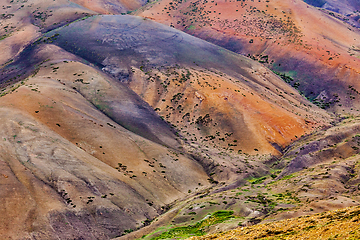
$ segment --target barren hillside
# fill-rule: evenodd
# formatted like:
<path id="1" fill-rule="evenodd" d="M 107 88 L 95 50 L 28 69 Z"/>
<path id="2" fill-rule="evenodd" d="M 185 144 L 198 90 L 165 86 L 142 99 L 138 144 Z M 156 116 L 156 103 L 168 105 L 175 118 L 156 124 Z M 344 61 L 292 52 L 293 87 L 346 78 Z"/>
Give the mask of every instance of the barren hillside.
<path id="1" fill-rule="evenodd" d="M 289 1 L 268 0 L 264 1 L 181 1 L 163 0 L 149 4 L 137 11 L 136 15 L 146 17 L 184 31 L 190 34 L 249 57 L 262 63 L 283 77 L 285 81 L 305 95 L 308 99 L 322 108 L 339 113 L 346 111 L 359 111 L 357 98 L 359 86 L 358 82 L 360 66 L 359 53 L 359 29 L 353 27 L 338 19 L 335 15 L 308 5 L 301 0 Z"/>
<path id="2" fill-rule="evenodd" d="M 0 19 L 0 136 L 0 233 L 0 239 L 160 239 L 185 238 L 239 228 L 230 234 L 237 236 L 242 230 L 251 231 L 258 237 L 264 233 L 248 227 L 259 223 L 274 224 L 281 220 L 359 205 L 359 100 L 359 30 L 329 13 L 326 6 L 336 1 L 313 7 L 302 1 L 179 1 L 163 0 L 154 2 L 136 1 L 43 1 L 39 0 L 19 1 L 7 0 L 2 4 Z M 346 1 L 348 8 L 357 8 L 356 2 Z M 290 230 L 282 230 L 270 235 L 287 234 Z M 305 232 L 303 227 L 296 234 Z"/>

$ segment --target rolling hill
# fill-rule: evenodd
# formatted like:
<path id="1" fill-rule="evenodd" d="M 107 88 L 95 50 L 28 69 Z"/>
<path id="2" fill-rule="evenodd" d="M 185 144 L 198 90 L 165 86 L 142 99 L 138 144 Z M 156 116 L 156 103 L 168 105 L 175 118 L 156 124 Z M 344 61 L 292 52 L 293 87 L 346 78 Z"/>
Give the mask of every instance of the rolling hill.
<path id="1" fill-rule="evenodd" d="M 358 53 L 359 30 L 336 18 L 320 6 L 312 7 L 301 1 L 176 1 L 164 0 L 155 2 L 133 1 L 38 1 L 16 2 L 9 0 L 1 9 L 0 47 L 3 53 L 0 57 L 0 202 L 0 239 L 149 239 L 184 238 L 222 231 L 359 205 L 359 148 Z M 357 4 L 347 1 L 352 7 L 357 8 Z"/>
<path id="2" fill-rule="evenodd" d="M 176 28 L 195 36 L 251 58 L 260 62 L 284 78 L 284 80 L 297 89 L 311 101 L 320 107 L 336 113 L 359 111 L 357 98 L 359 70 L 359 29 L 346 24 L 328 12 L 308 5 L 301 0 L 291 1 L 279 1 L 275 0 L 259 1 L 181 1 L 163 0 L 147 5 L 139 10 L 134 14 L 151 19 Z"/>
<path id="3" fill-rule="evenodd" d="M 198 187 L 203 188 L 219 181 L 233 181 L 246 174 L 268 171 L 264 164 L 246 172 L 239 172 L 235 162 L 251 153 L 278 155 L 283 148 L 297 137 L 327 123 L 327 114 L 308 102 L 279 78 L 258 63 L 170 28 L 138 17 L 126 16 L 97 16 L 78 21 L 49 32 L 25 49 L 14 61 L 3 68 L 3 81 L 4 86 L 1 104 L 4 109 L 4 123 L 9 125 L 3 134 L 4 144 L 9 144 L 3 156 L 10 155 L 9 164 L 23 165 L 32 179 L 18 182 L 19 188 L 27 189 L 31 204 L 25 204 L 36 217 L 40 211 L 46 215 L 44 219 L 33 221 L 25 217 L 19 223 L 19 227 L 28 224 L 31 230 L 16 229 L 17 234 L 43 234 L 49 237 L 64 231 L 53 218 L 71 214 L 78 216 L 89 213 L 92 205 L 95 210 L 87 224 L 105 237 L 115 236 L 125 230 L 141 226 L 140 222 L 155 217 L 170 203 Z M 50 194 L 57 195 L 57 208 L 40 205 L 38 199 L 36 190 L 28 190 L 29 181 L 40 181 Z M 117 231 L 112 232 L 106 227 L 97 226 L 93 221 L 100 215 L 99 209 L 112 212 L 129 224 L 118 223 Z M 78 217 L 67 217 L 65 222 L 75 227 L 73 231 L 63 233 L 74 237 L 85 229 L 77 223 Z M 231 158 L 224 162 L 220 153 L 225 150 L 231 154 Z M 7 167 L 5 176 L 19 174 L 11 167 Z M 18 84 L 11 76 L 28 76 Z M 136 202 L 131 208 L 136 206 L 137 210 L 127 208 L 125 203 Z M 202 76 L 209 81 L 199 82 L 195 77 Z M 9 108 L 14 109 L 14 114 L 5 114 Z M 154 108 L 163 116 L 164 121 L 155 113 Z M 40 225 L 41 230 L 33 229 L 32 225 Z M 83 176 L 84 169 L 94 169 Z M 209 178 L 210 171 L 218 174 Z M 119 222 L 111 216 L 106 216 L 112 221 Z M 242 138 L 245 131 L 249 137 Z M 38 149 L 41 145 L 48 146 L 43 149 Z M 12 199 L 12 204 L 21 204 Z M 8 232 L 15 232 L 10 226 Z M 55 230 L 45 229 L 50 226 Z"/>

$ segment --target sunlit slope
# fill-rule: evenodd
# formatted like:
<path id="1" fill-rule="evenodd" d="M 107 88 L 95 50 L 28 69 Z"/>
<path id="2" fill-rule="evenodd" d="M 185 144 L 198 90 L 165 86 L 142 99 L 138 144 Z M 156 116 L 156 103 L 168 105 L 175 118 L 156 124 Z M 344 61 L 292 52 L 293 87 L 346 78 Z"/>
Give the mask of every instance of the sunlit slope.
<path id="1" fill-rule="evenodd" d="M 352 222 L 357 223 L 355 219 L 347 223 L 347 217 L 336 223 L 331 223 L 330 220 L 338 219 L 329 217 L 329 222 L 302 221 L 298 219 L 290 219 L 311 214 L 322 213 L 322 217 L 329 214 L 323 211 L 334 210 L 351 206 L 358 206 L 360 199 L 359 195 L 360 171 L 359 165 L 360 161 L 360 130 L 358 117 L 351 117 L 327 129 L 323 130 L 305 137 L 290 145 L 281 158 L 266 162 L 270 173 L 264 173 L 256 177 L 243 178 L 242 183 L 237 186 L 225 187 L 209 193 L 205 192 L 201 195 L 186 203 L 168 226 L 145 231 L 151 227 L 143 229 L 131 235 L 139 237 L 146 235 L 145 239 L 165 239 L 174 238 L 185 239 L 189 237 L 217 233 L 216 238 L 226 239 L 230 236 L 237 239 L 271 238 L 278 239 L 284 236 L 295 239 L 299 239 L 300 234 L 304 235 L 317 240 L 319 231 L 323 235 L 334 236 L 338 234 L 342 238 L 348 234 L 355 234 L 355 224 L 349 228 L 339 227 L 342 221 L 345 226 Z M 210 220 L 210 215 L 219 209 L 228 213 L 228 218 Z M 240 227 L 237 231 L 223 234 L 219 232 Z M 246 227 L 261 223 L 267 223 L 256 227 Z M 246 158 L 249 163 L 253 162 L 254 158 Z M 317 219 L 313 217 L 304 217 L 304 219 Z M 215 236 L 210 235 L 203 238 L 208 239 Z M 278 220 L 288 219 L 285 223 Z"/>
<path id="2" fill-rule="evenodd" d="M 90 15 L 105 14 L 121 14 L 138 9 L 147 2 L 143 1 L 111 0 L 96 0 L 92 1 L 84 0 L 76 0 L 72 1 L 64 0 L 55 0 L 51 1 L 35 0 L 20 1 L 4 0 L 0 9 L 0 46 L 2 53 L 0 57 L 0 65 L 6 64 L 12 61 L 12 58 L 18 54 L 30 43 L 36 40 L 41 34 L 50 30 Z"/>
<path id="3" fill-rule="evenodd" d="M 14 57 L 22 51 L 26 46 L 37 38 L 41 36 L 41 33 L 61 26 L 88 15 L 98 14 L 97 13 L 77 4 L 66 0 L 46 1 L 37 0 L 19 1 L 3 0 L 0 9 L 0 46 L 1 50 L 0 65 L 6 64 L 12 61 Z"/>
<path id="4" fill-rule="evenodd" d="M 234 230 L 223 233 L 214 234 L 202 237 L 194 237 L 189 239 L 245 239 L 265 239 L 269 240 L 278 239 L 329 239 L 337 238 L 346 239 L 358 239 L 360 235 L 358 228 L 359 214 L 359 207 L 348 207 L 350 208 L 341 209 L 329 212 L 326 212 L 312 216 L 307 216 L 285 220 L 273 223 L 262 224 L 258 225 Z"/>
<path id="5" fill-rule="evenodd" d="M 190 34 L 214 43 L 241 54 L 249 56 L 265 64 L 275 71 L 284 74 L 289 78 L 284 77 L 287 82 L 296 88 L 312 101 L 322 108 L 343 112 L 342 110 L 353 111 L 359 110 L 358 91 L 360 87 L 358 81 L 360 71 L 359 48 L 359 30 L 354 28 L 324 12 L 299 0 L 293 1 L 280 1 L 276 0 L 262 1 L 177 1 L 163 0 L 149 5 L 140 10 L 136 14 L 174 27 Z"/>
<path id="6" fill-rule="evenodd" d="M 255 216 L 266 217 L 269 212 L 267 208 L 262 212 L 253 210 L 251 204 L 242 206 L 242 202 L 222 201 L 222 194 L 244 186 L 252 179 L 277 174 L 290 159 L 277 159 L 288 145 L 305 135 L 329 125 L 333 117 L 307 100 L 278 76 L 257 62 L 169 27 L 144 18 L 131 16 L 95 16 L 77 21 L 50 31 L 28 46 L 1 70 L 1 135 L 0 148 L 1 160 L 0 179 L 10 186 L 0 191 L 0 195 L 7 202 L 1 210 L 5 216 L 0 231 L 4 237 L 22 238 L 33 236 L 41 239 L 72 238 L 95 238 L 106 239 L 118 236 L 149 224 L 153 219 L 172 207 L 170 214 L 163 217 L 181 224 L 199 220 L 211 211 L 232 208 L 251 220 Z M 213 197 L 220 201 L 215 207 L 210 203 L 211 210 L 200 208 L 193 220 L 189 214 L 194 199 L 200 203 Z M 281 184 L 276 186 L 280 190 L 285 187 Z M 257 194 L 258 188 L 250 193 Z"/>
<path id="7" fill-rule="evenodd" d="M 210 145 L 214 144 L 221 147 L 249 153 L 275 153 L 293 140 L 317 126 L 324 123 L 324 113 L 301 96 L 274 74 L 256 62 L 163 25 L 142 18 L 130 16 L 97 16 L 73 23 L 68 26 L 50 32 L 39 42 L 51 42 L 96 65 L 134 90 L 168 121 L 178 129 L 183 131 L 182 135 L 190 134 L 201 141 L 209 141 Z"/>
<path id="8" fill-rule="evenodd" d="M 134 229 L 142 226 L 167 209 L 166 205 L 194 190 L 208 185 L 208 177 L 202 167 L 190 157 L 183 153 L 156 143 L 162 141 L 157 138 L 152 142 L 127 130 L 104 114 L 114 111 L 113 119 L 120 117 L 125 122 L 127 114 L 121 113 L 130 106 L 134 115 L 139 108 L 139 114 L 146 118 L 145 125 L 160 124 L 152 128 L 157 137 L 165 136 L 164 140 L 169 145 L 177 145 L 168 125 L 161 122 L 160 118 L 147 109 L 146 104 L 133 93 L 99 71 L 79 62 L 70 61 L 71 55 L 64 58 L 55 57 L 66 53 L 54 46 L 44 46 L 38 50 L 38 55 L 50 55 L 54 57 L 41 67 L 39 72 L 10 89 L 9 93 L 0 98 L 1 110 L 1 141 L 0 145 L 1 163 L 1 180 L 3 187 L 0 191 L 2 217 L 0 230 L 2 238 L 21 238 L 30 237 L 44 239 L 70 238 L 107 239 L 121 235 L 125 230 Z M 57 76 L 54 63 L 68 69 Z M 130 123 L 138 120 L 135 115 L 134 119 L 127 119 Z M 76 80 L 73 72 L 74 68 L 77 72 Z M 77 80 L 82 76 L 84 80 Z M 96 98 L 92 94 L 99 94 Z"/>

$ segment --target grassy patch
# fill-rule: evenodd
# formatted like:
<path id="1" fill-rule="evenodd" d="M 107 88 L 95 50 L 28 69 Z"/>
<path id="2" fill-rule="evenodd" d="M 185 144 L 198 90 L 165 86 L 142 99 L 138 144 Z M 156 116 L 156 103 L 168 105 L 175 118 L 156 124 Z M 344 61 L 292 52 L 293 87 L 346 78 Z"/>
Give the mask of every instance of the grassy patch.
<path id="1" fill-rule="evenodd" d="M 292 174 L 285 176 L 279 180 L 285 180 L 290 179 L 296 177 Z"/>
<path id="2" fill-rule="evenodd" d="M 321 213 L 310 216 L 306 216 L 268 223 L 256 225 L 239 229 L 232 230 L 228 232 L 211 235 L 208 239 L 289 239 L 360 239 L 360 233 L 358 227 L 360 219 L 360 212 L 359 205 L 355 207 L 351 207 L 344 209 Z"/>
<path id="3" fill-rule="evenodd" d="M 265 176 L 262 177 L 249 179 L 248 181 L 252 184 L 259 184 L 264 182 L 265 181 L 267 177 Z"/>
<path id="4" fill-rule="evenodd" d="M 2 40 L 10 36 L 10 34 L 7 34 L 0 36 L 0 40 Z"/>
<path id="5" fill-rule="evenodd" d="M 172 239 L 176 238 L 178 239 L 187 238 L 193 236 L 201 236 L 205 234 L 206 230 L 209 226 L 224 222 L 225 221 L 236 217 L 233 216 L 233 211 L 229 211 L 221 210 L 217 211 L 212 214 L 207 218 L 200 221 L 193 225 L 184 226 L 178 227 L 173 228 L 155 237 L 151 238 L 152 240 L 163 239 Z"/>

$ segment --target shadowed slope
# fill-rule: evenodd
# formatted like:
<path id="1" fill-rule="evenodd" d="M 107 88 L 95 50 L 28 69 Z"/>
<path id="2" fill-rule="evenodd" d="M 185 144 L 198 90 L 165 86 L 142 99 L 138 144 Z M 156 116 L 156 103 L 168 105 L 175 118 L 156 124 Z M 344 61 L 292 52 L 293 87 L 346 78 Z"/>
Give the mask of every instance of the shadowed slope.
<path id="1" fill-rule="evenodd" d="M 66 72 L 64 78 L 77 80 L 73 87 L 76 91 L 76 86 L 78 86 L 78 90 L 83 93 L 87 100 L 89 101 L 108 116 L 124 127 L 140 135 L 164 145 L 177 147 L 176 137 L 169 125 L 162 121 L 146 103 L 133 92 L 121 83 L 115 82 L 97 85 L 98 84 L 91 85 L 83 84 L 79 77 L 82 73 L 78 73 L 75 66 L 71 68 L 74 72 Z M 69 61 L 73 60 L 82 61 L 82 60 L 73 55 L 67 53 L 58 48 L 49 46 L 38 47 L 35 45 L 29 47 L 19 56 L 18 60 L 3 69 L 8 72 L 7 75 L 4 74 L 3 84 L 10 84 L 8 78 L 12 76 L 16 79 L 20 75 L 27 75 L 33 70 L 36 74 L 40 66 L 54 58 L 56 62 L 59 56 Z M 57 67 L 53 72 L 54 76 L 57 76 Z M 61 63 L 65 68 L 67 61 Z"/>
<path id="2" fill-rule="evenodd" d="M 164 0 L 149 5 L 135 14 L 149 18 L 185 31 L 190 34 L 217 44 L 235 52 L 247 55 L 265 64 L 275 71 L 283 74 L 285 80 L 300 91 L 313 102 L 323 108 L 341 112 L 344 108 L 350 111 L 360 110 L 359 101 L 353 100 L 358 98 L 360 65 L 358 48 L 360 36 L 358 29 L 354 28 L 323 12 L 299 0 L 293 1 L 280 1 L 276 0 L 266 1 L 216 1 L 212 2 L 204 1 L 178 1 Z"/>
<path id="3" fill-rule="evenodd" d="M 66 0 L 46 1 L 35 0 L 23 1 L 12 1 L 8 0 L 3 2 L 3 6 L 0 10 L 0 18 L 1 22 L 0 35 L 0 46 L 2 53 L 0 57 L 0 65 L 7 64 L 29 44 L 39 37 L 40 37 L 41 32 L 45 32 L 76 20 L 85 16 L 92 15 L 97 13 L 72 2 Z"/>
<path id="4" fill-rule="evenodd" d="M 93 1 L 83 0 L 72 0 L 72 2 L 76 3 L 89 9 L 99 13 L 102 14 L 116 14 L 125 13 L 129 11 L 133 11 L 139 8 L 144 5 L 149 1 L 145 0 L 97 0 Z"/>
<path id="5" fill-rule="evenodd" d="M 143 1 L 120 1 L 112 0 L 85 1 L 79 0 L 71 1 L 65 0 L 43 1 L 39 0 L 17 1 L 5 0 L 0 11 L 0 19 L 1 23 L 0 34 L 0 46 L 2 53 L 0 56 L 0 65 L 5 65 L 11 62 L 15 56 L 19 54 L 27 45 L 35 41 L 43 33 L 55 28 L 59 27 L 87 16 L 99 14 L 119 14 L 135 10 L 146 3 Z"/>
<path id="6" fill-rule="evenodd" d="M 355 27 L 360 28 L 360 2 L 356 0 L 347 0 L 343 1 L 333 0 L 303 0 L 307 3 L 316 7 L 318 7 L 324 9 L 324 12 L 329 14 L 330 15 Z"/>
<path id="7" fill-rule="evenodd" d="M 0 143 L 1 162 L 0 179 L 10 187 L 1 189 L 1 198 L 8 199 L 5 207 L 0 210 L 7 219 L 14 219 L 13 223 L 6 220 L 2 222 L 2 237 L 51 239 L 56 237 L 65 238 L 108 239 L 144 226 L 172 206 L 172 212 L 165 218 L 178 223 L 202 220 L 210 210 L 233 208 L 249 219 L 269 214 L 268 205 L 262 213 L 254 210 L 251 204 L 242 207 L 243 201 L 223 201 L 223 193 L 245 185 L 252 178 L 271 174 L 275 171 L 271 165 L 286 146 L 303 135 L 325 126 L 330 122 L 331 116 L 309 102 L 276 75 L 257 62 L 158 23 L 134 16 L 96 16 L 72 23 L 49 32 L 29 46 L 10 63 L 3 67 L 2 83 L 1 112 L 1 133 L 5 142 Z M 209 203 L 209 209 L 201 207 L 191 210 L 194 202 L 210 201 L 213 195 L 218 203 Z M 190 213 L 196 210 L 199 214 L 193 220 Z M 260 190 L 255 188 L 248 193 L 255 194 Z M 9 193 L 12 187 L 18 190 Z M 25 214 L 15 219 L 21 212 Z"/>
<path id="8" fill-rule="evenodd" d="M 344 15 L 351 15 L 352 13 L 356 13 L 360 8 L 360 2 L 356 0 L 347 0 L 343 1 L 335 0 L 304 0 L 304 2 L 305 2 L 316 7 L 318 7 L 333 11 Z"/>
<path id="9" fill-rule="evenodd" d="M 226 136 L 216 136 L 216 143 L 223 147 L 234 145 L 236 151 L 241 150 L 246 152 L 275 153 L 273 144 L 283 147 L 290 141 L 303 134 L 321 119 L 321 110 L 318 115 L 308 102 L 273 74 L 269 72 L 259 64 L 253 61 L 165 26 L 138 17 L 126 16 L 98 16 L 74 23 L 60 29 L 50 32 L 42 41 L 49 41 L 95 64 L 124 83 L 126 83 L 141 96 L 154 108 L 160 110 L 162 115 L 175 106 L 178 110 L 163 117 L 175 125 L 182 121 L 178 129 L 189 125 L 191 134 L 195 134 L 199 138 L 212 138 L 218 131 Z M 247 137 L 253 136 L 253 140 L 247 141 L 242 139 L 242 134 L 247 133 Z M 300 112 L 302 116 L 296 116 L 293 112 Z M 223 139 L 225 146 L 218 138 Z"/>
<path id="10" fill-rule="evenodd" d="M 54 73 L 53 64 L 59 61 L 64 64 L 71 57 L 60 59 L 43 66 L 37 74 L 26 80 L 10 93 L 0 98 L 2 119 L 0 151 L 1 157 L 1 180 L 5 187 L 1 189 L 0 194 L 5 203 L 1 208 L 2 216 L 1 233 L 2 238 L 20 238 L 29 237 L 33 239 L 79 238 L 92 239 L 107 239 L 121 235 L 127 229 L 136 229 L 166 210 L 166 205 L 185 196 L 188 191 L 194 191 L 196 187 L 206 186 L 208 177 L 199 164 L 176 150 L 172 150 L 145 139 L 126 130 L 103 114 L 88 101 L 96 101 L 91 97 L 92 87 L 110 92 L 101 100 L 112 99 L 112 107 L 121 106 L 109 89 L 115 89 L 118 95 L 128 94 L 126 99 L 129 104 L 134 104 L 133 110 L 140 100 L 107 77 L 102 73 L 78 62 L 67 62 L 69 69 L 77 69 L 80 75 L 88 74 L 93 78 L 80 83 L 63 75 L 53 79 L 48 72 Z M 62 53 L 57 47 L 45 46 L 37 54 L 49 54 Z M 166 134 L 166 124 L 158 126 L 162 134 Z M 152 118 L 147 114 L 147 123 L 151 124 Z M 82 89 L 78 84 L 89 86 Z M 75 91 L 76 86 L 80 88 L 79 92 Z M 146 106 L 143 111 L 146 117 Z M 166 143 L 171 144 L 171 138 Z"/>

